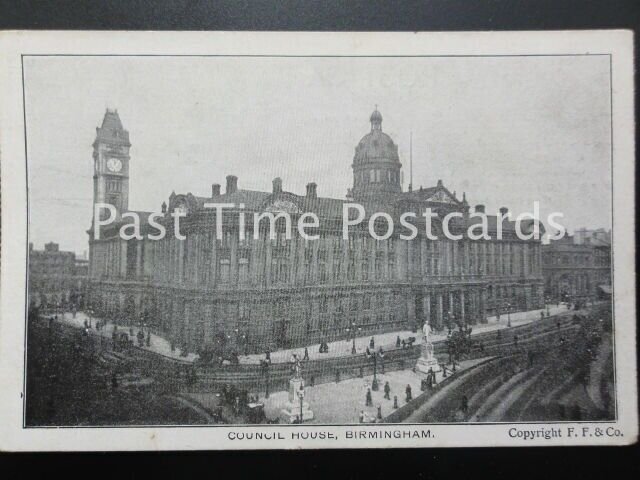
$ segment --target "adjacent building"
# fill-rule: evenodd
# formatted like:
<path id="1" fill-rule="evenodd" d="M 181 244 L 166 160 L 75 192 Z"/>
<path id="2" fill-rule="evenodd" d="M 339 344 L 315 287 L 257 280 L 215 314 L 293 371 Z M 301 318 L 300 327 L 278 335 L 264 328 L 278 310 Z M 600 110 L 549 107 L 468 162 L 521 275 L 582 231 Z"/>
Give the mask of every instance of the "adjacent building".
<path id="1" fill-rule="evenodd" d="M 522 240 L 515 235 L 515 222 L 503 221 L 503 240 L 496 240 L 497 215 L 486 215 L 492 240 L 470 240 L 466 234 L 468 226 L 481 220 L 470 216 L 471 209 L 464 193 L 461 199 L 438 180 L 433 187 L 402 190 L 401 164 L 396 143 L 382 129 L 382 114 L 376 109 L 370 117 L 371 130 L 356 145 L 352 163 L 353 179 L 344 200 L 320 196 L 322 186 L 310 181 L 304 193 L 289 192 L 280 177 L 273 180 L 270 191 L 243 190 L 238 177 L 228 174 L 224 188 L 215 182 L 205 197 L 187 193 L 173 194 L 162 204 L 160 221 L 170 233 L 162 240 L 150 240 L 146 234 L 158 232 L 145 222 L 149 212 L 140 212 L 143 240 L 123 240 L 118 234 L 124 212 L 130 212 L 128 202 L 130 149 L 129 134 L 123 127 L 117 111 L 107 110 L 94 142 L 94 202 L 107 202 L 117 209 L 119 221 L 102 230 L 98 241 L 89 228 L 91 302 L 94 310 L 123 322 L 143 323 L 191 352 L 213 342 L 224 342 L 247 351 L 260 351 L 418 327 L 427 320 L 436 330 L 460 323 L 472 324 L 486 322 L 489 315 L 544 307 L 540 241 Z M 367 217 L 375 212 L 387 212 L 399 226 L 399 216 L 408 210 L 417 213 L 418 237 L 410 241 L 399 239 L 400 227 L 386 240 L 376 240 L 368 233 L 366 219 L 346 240 L 342 240 L 342 212 L 345 201 L 364 205 Z M 254 239 L 253 212 L 289 213 L 295 233 L 287 240 L 285 220 L 276 221 L 276 238 L 270 238 L 267 220 L 258 225 L 258 239 Z M 295 232 L 297 219 L 306 212 L 315 212 L 320 219 L 320 229 L 307 231 L 320 235 L 319 240 L 305 240 Z M 216 238 L 215 211 L 204 207 L 204 203 L 234 203 L 238 208 L 223 211 L 223 237 Z M 464 237 L 460 241 L 447 240 L 442 234 L 442 217 L 450 212 L 460 212 L 449 227 Z M 426 239 L 423 212 L 428 207 L 439 214 L 433 223 L 438 240 Z M 172 211 L 186 212 L 180 223 L 184 241 L 174 237 Z M 241 211 L 248 219 L 243 227 L 238 220 Z M 476 205 L 474 211 L 484 212 L 484 205 Z"/>
<path id="2" fill-rule="evenodd" d="M 602 228 L 593 230 L 583 228 L 575 231 L 573 235 L 567 235 L 542 247 L 543 263 L 542 267 L 545 283 L 545 294 L 551 301 L 569 301 L 592 300 L 598 298 L 608 298 L 611 294 L 611 231 Z"/>
<path id="3" fill-rule="evenodd" d="M 34 250 L 33 244 L 29 244 L 29 306 L 52 308 L 60 306 L 69 307 L 74 305 L 79 308 L 83 306 L 88 282 L 88 260 L 77 258 L 74 252 L 60 251 L 58 243 L 51 242 L 44 245 L 44 250 Z"/>

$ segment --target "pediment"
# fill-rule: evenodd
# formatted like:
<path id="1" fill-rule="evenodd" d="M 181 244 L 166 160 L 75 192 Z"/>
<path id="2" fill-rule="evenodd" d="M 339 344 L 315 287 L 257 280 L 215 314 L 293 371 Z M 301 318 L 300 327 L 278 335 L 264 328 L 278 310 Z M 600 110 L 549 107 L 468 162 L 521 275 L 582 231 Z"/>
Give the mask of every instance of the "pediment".
<path id="1" fill-rule="evenodd" d="M 444 190 L 440 190 L 426 199 L 427 202 L 442 203 L 456 205 L 458 204 L 458 201 L 451 195 Z"/>
<path id="2" fill-rule="evenodd" d="M 279 213 L 281 212 L 291 214 L 299 214 L 303 212 L 299 205 L 296 197 L 292 194 L 282 193 L 275 197 L 270 197 L 263 206 L 262 210 L 266 212 Z"/>

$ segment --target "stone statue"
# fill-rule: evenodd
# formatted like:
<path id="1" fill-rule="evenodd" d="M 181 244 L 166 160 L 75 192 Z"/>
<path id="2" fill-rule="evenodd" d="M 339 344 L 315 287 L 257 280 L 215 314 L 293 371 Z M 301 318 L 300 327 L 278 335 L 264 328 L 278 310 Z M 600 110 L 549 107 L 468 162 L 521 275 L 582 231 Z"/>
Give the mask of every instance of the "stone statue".
<path id="1" fill-rule="evenodd" d="M 434 347 L 430 340 L 430 326 L 428 321 L 425 321 L 423 328 L 423 339 L 421 347 L 421 355 L 416 364 L 416 369 L 418 372 L 430 375 L 434 372 L 438 372 L 441 371 L 437 359 L 434 355 Z"/>
<path id="2" fill-rule="evenodd" d="M 429 343 L 430 327 L 428 320 L 427 322 L 426 320 L 423 326 L 423 342 L 425 343 Z"/>
<path id="3" fill-rule="evenodd" d="M 294 378 L 298 379 L 302 378 L 301 368 L 302 370 L 302 368 L 300 359 L 296 356 L 294 356 Z"/>

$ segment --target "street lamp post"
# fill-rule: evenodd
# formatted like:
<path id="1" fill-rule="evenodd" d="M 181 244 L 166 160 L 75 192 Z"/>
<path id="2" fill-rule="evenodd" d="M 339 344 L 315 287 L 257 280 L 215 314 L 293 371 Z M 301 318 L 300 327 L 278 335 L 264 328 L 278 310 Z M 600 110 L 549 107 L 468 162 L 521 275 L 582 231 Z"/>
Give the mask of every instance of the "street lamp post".
<path id="1" fill-rule="evenodd" d="M 546 303 L 546 309 L 547 317 L 551 316 L 550 315 L 550 297 L 547 296 L 545 299 Z"/>
<path id="2" fill-rule="evenodd" d="M 265 377 L 265 398 L 269 398 L 269 376 L 270 370 L 269 372 L 270 364 L 270 360 L 265 359 L 264 361 L 263 359 L 263 365 Z"/>
<path id="3" fill-rule="evenodd" d="M 375 351 L 372 353 L 374 370 L 373 375 L 373 379 L 371 388 L 374 392 L 378 390 L 377 371 L 377 355 Z"/>
<path id="4" fill-rule="evenodd" d="M 507 326 L 510 327 L 511 327 L 511 319 L 510 315 L 511 305 L 510 303 L 507 303 L 507 309 L 508 319 Z"/>
<path id="5" fill-rule="evenodd" d="M 303 423 L 303 407 L 304 403 L 303 400 L 305 395 L 304 388 L 301 384 L 300 388 L 297 393 L 300 401 L 300 423 Z"/>
<path id="6" fill-rule="evenodd" d="M 359 328 L 361 327 L 357 327 L 356 323 L 352 321 L 351 328 L 347 328 L 347 332 L 351 332 L 352 339 L 352 343 L 351 354 L 354 355 L 357 353 L 355 341 L 356 339 L 356 332 L 361 329 Z"/>

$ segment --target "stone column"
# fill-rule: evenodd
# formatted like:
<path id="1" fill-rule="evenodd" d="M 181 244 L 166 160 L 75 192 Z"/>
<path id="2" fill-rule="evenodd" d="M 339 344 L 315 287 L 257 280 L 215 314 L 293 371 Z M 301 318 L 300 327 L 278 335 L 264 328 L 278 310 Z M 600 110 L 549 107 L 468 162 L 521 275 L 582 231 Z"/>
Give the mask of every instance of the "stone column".
<path id="1" fill-rule="evenodd" d="M 455 316 L 456 312 L 455 313 L 454 300 L 454 295 L 453 291 L 449 291 L 449 311 L 447 312 L 449 321 L 450 323 L 452 320 L 452 316 Z"/>
<path id="2" fill-rule="evenodd" d="M 137 241 L 136 250 L 136 277 L 138 277 L 139 278 L 142 274 L 142 252 L 143 240 L 139 240 L 141 241 Z"/>
<path id="3" fill-rule="evenodd" d="M 463 322 L 464 324 L 465 318 L 465 294 L 464 290 L 460 290 L 460 295 L 461 315 L 461 322 Z"/>
<path id="4" fill-rule="evenodd" d="M 423 297 L 423 310 L 426 321 L 431 324 L 431 300 L 430 302 L 431 297 L 430 293 L 425 293 Z"/>
<path id="5" fill-rule="evenodd" d="M 442 327 L 443 323 L 443 294 L 438 292 L 437 297 L 438 308 L 437 313 L 437 323 L 438 327 Z"/>
<path id="6" fill-rule="evenodd" d="M 485 288 L 484 287 L 481 291 L 480 297 L 480 301 L 481 307 L 480 305 L 481 315 L 481 323 L 486 323 L 488 322 L 486 312 L 487 296 L 487 292 Z"/>
<path id="7" fill-rule="evenodd" d="M 416 325 L 415 299 L 415 298 L 412 292 L 408 292 L 407 297 L 406 295 L 407 301 L 407 310 L 408 324 L 410 328 Z"/>
<path id="8" fill-rule="evenodd" d="M 267 235 L 264 240 L 265 250 L 265 277 L 264 281 L 266 286 L 271 286 L 271 262 L 272 258 L 271 253 L 271 241 Z"/>

